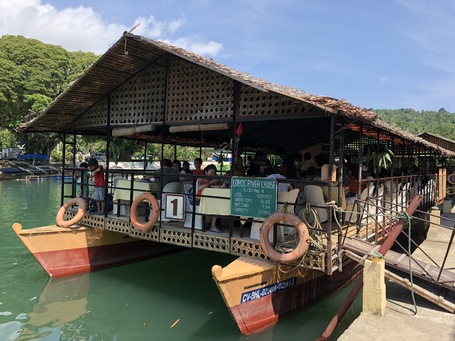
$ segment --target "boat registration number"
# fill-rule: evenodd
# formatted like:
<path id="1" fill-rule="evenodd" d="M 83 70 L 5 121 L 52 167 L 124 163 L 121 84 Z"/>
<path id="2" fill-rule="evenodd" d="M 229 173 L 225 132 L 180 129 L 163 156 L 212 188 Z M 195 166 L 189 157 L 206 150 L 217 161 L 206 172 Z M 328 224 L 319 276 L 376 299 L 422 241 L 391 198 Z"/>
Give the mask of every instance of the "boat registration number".
<path id="1" fill-rule="evenodd" d="M 245 303 L 257 299 L 264 297 L 291 287 L 295 286 L 297 281 L 296 276 L 287 280 L 280 282 L 261 288 L 246 292 L 242 293 L 241 299 L 241 303 Z"/>

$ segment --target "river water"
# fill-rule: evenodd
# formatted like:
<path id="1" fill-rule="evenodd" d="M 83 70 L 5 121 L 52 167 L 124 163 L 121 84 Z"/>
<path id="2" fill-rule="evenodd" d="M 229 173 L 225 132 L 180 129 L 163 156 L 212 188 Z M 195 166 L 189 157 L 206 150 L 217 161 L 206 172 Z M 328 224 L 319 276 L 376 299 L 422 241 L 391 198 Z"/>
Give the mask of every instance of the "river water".
<path id="1" fill-rule="evenodd" d="M 276 341 L 313 340 L 319 337 L 351 288 L 352 284 L 329 297 L 300 312 L 293 314 L 265 332 L 252 336 L 243 336 L 236 327 L 211 276 L 211 267 L 215 264 L 224 266 L 235 258 L 229 255 L 193 249 L 145 261 L 64 279 L 50 279 L 12 230 L 11 225 L 17 221 L 27 228 L 53 224 L 60 204 L 60 182 L 53 180 L 38 181 L 0 181 L 0 239 L 2 243 L 0 250 L 0 340 L 41 340 L 45 341 L 68 340 L 93 340 L 108 341 L 134 340 L 272 340 Z M 360 313 L 361 301 L 359 297 L 342 320 L 331 340 L 335 340 Z"/>

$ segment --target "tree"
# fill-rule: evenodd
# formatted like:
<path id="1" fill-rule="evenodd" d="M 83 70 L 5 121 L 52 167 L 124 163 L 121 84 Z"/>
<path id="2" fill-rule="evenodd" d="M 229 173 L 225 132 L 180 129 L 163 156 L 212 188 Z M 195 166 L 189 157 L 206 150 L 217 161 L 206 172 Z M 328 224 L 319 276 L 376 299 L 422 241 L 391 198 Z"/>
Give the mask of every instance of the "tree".
<path id="1" fill-rule="evenodd" d="M 19 124 L 37 116 L 38 112 L 42 111 L 51 101 L 63 91 L 92 64 L 99 58 L 92 53 L 76 52 L 69 52 L 58 46 L 43 43 L 34 39 L 28 39 L 22 36 L 3 35 L 0 39 L 0 129 L 14 130 Z M 54 143 L 54 137 L 50 138 L 52 144 L 39 139 L 49 139 L 49 135 L 39 134 L 31 138 L 20 135 L 16 137 L 19 143 L 27 143 L 28 148 L 35 150 L 49 149 Z"/>
<path id="2" fill-rule="evenodd" d="M 14 134 L 10 131 L 6 129 L 2 129 L 4 130 L 0 130 L 0 147 L 4 148 L 8 148 L 15 147 L 16 145 L 16 139 Z"/>
<path id="3" fill-rule="evenodd" d="M 423 111 L 419 112 L 408 108 L 409 109 L 389 110 L 390 109 L 373 110 L 378 114 L 380 119 L 389 124 L 414 134 L 417 134 L 425 132 L 436 134 L 450 139 L 455 140 L 455 115 L 446 111 L 443 107 L 437 111 Z"/>

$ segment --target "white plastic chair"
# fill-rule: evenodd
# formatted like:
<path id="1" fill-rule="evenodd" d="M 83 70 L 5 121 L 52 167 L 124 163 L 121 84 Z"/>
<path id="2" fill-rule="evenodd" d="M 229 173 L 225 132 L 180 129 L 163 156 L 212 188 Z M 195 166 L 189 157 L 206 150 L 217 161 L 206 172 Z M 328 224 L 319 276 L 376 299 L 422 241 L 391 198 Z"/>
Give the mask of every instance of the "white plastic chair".
<path id="1" fill-rule="evenodd" d="M 347 214 L 346 215 L 346 221 L 351 222 L 357 222 L 359 215 L 360 214 L 355 212 L 363 211 L 362 205 L 361 207 L 358 201 L 363 202 L 369 197 L 373 194 L 374 186 L 367 186 L 362 192 L 359 200 L 348 200 L 346 207 Z"/>
<path id="2" fill-rule="evenodd" d="M 295 206 L 300 190 L 298 189 L 294 189 L 290 191 L 278 191 L 278 196 L 277 200 L 279 204 L 278 205 L 278 211 L 282 210 L 284 204 L 288 204 L 285 210 L 287 212 L 295 213 Z M 278 230 L 278 240 L 284 240 L 285 235 L 291 233 L 295 228 L 288 226 L 280 226 Z M 288 224 L 282 223 L 285 225 L 290 225 Z"/>
<path id="3" fill-rule="evenodd" d="M 168 194 L 175 193 L 180 193 L 180 183 L 178 182 L 170 182 L 165 185 L 162 192 L 162 199 L 159 201 L 160 205 L 160 221 L 164 222 L 168 222 L 172 220 L 164 217 L 164 213 L 166 208 L 166 198 Z"/>
<path id="4" fill-rule="evenodd" d="M 185 195 L 185 216 L 184 227 L 187 228 L 192 228 L 193 210 L 193 206 L 190 202 L 189 196 L 190 196 L 194 195 L 192 191 L 193 185 L 188 183 L 183 185 L 183 187 Z M 195 229 L 200 230 L 202 230 L 202 216 L 198 214 L 196 214 L 195 217 Z M 200 213 L 199 212 L 199 207 L 197 204 L 195 207 L 195 213 Z"/>
<path id="5" fill-rule="evenodd" d="M 282 210 L 285 203 L 289 203 L 284 211 L 294 213 L 294 209 L 298 194 L 299 194 L 299 189 L 295 189 L 290 191 L 277 191 L 277 200 L 278 204 L 277 209 L 278 211 Z M 259 220 L 252 223 L 250 234 L 250 238 L 258 240 L 260 239 L 260 229 L 263 223 L 264 219 L 254 219 Z M 277 240 L 280 241 L 284 240 L 285 234 L 292 232 L 293 228 L 289 226 L 290 227 L 280 225 L 277 232 Z M 269 241 L 272 242 L 273 240 L 273 229 L 271 229 L 269 233 Z M 279 223 L 283 225 L 283 222 Z"/>
<path id="6" fill-rule="evenodd" d="M 304 199 L 305 203 L 309 204 L 317 213 L 319 217 L 319 222 L 322 223 L 326 222 L 328 219 L 328 213 L 327 209 L 322 207 L 326 206 L 322 188 L 320 186 L 312 185 L 306 185 L 304 188 Z M 319 207 L 313 207 L 317 205 Z"/>
<path id="7" fill-rule="evenodd" d="M 372 195 L 367 202 L 367 210 L 369 215 L 374 216 L 374 219 L 380 222 L 384 219 L 384 215 L 385 211 L 382 204 L 384 195 L 384 185 L 380 185 L 376 191 L 376 193 L 372 193 Z M 364 213 L 362 217 L 364 219 L 366 219 L 368 213 Z"/>

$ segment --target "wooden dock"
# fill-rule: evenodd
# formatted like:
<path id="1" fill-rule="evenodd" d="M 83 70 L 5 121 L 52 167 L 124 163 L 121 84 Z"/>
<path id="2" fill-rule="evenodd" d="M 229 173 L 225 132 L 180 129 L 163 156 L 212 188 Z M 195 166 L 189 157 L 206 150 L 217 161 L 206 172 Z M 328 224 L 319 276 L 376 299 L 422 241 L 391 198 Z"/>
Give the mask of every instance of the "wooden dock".
<path id="1" fill-rule="evenodd" d="M 455 273 L 454 269 L 455 258 L 451 252 L 455 243 L 453 239 L 453 229 L 455 218 L 455 213 L 441 215 L 440 224 L 431 225 L 426 239 L 412 255 L 411 266 L 413 273 L 419 280 L 419 284 L 411 283 L 403 274 L 409 274 L 409 257 L 396 252 L 388 251 L 384 258 L 388 266 L 398 271 L 401 275 L 386 270 L 387 309 L 383 316 L 363 313 L 357 318 L 338 340 L 347 340 L 351 341 L 364 340 L 366 335 L 374 336 L 375 340 L 408 339 L 411 335 L 412 339 L 433 341 L 436 336 L 439 341 L 451 341 L 455 339 L 455 289 L 454 285 Z M 349 240 L 346 244 L 346 250 L 353 255 L 365 255 L 374 251 L 374 247 L 357 240 Z M 436 265 L 428 261 L 428 256 L 439 265 L 445 261 L 443 270 L 438 269 Z M 415 297 L 415 305 L 409 288 L 419 295 Z M 438 287 L 433 282 L 434 278 L 438 279 Z M 357 256 L 360 260 L 363 256 Z"/>

